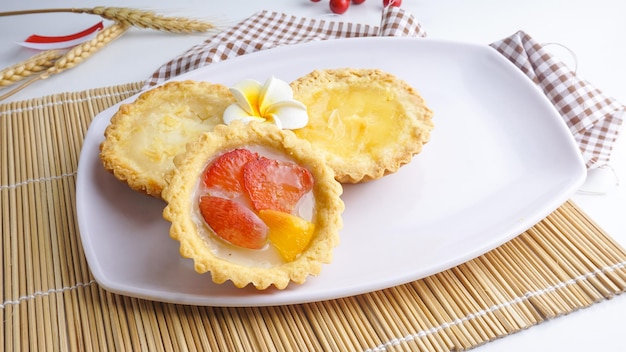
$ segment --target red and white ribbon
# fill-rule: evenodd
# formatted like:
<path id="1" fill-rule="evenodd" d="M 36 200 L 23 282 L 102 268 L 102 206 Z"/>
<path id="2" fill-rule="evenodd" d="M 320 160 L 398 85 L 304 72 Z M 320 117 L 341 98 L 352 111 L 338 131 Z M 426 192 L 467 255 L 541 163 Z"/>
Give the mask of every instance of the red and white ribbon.
<path id="1" fill-rule="evenodd" d="M 19 45 L 30 48 L 40 50 L 62 49 L 72 47 L 95 37 L 99 31 L 104 28 L 103 21 L 101 21 L 86 29 L 76 33 L 62 36 L 46 36 L 34 34 L 29 36 L 24 42 L 18 43 Z"/>

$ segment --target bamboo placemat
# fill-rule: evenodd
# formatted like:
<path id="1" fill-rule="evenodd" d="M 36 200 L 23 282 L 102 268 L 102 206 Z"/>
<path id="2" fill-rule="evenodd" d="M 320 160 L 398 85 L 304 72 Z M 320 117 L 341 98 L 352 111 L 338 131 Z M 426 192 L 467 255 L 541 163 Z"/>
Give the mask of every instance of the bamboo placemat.
<path id="1" fill-rule="evenodd" d="M 90 272 L 83 253 L 76 221 L 75 198 L 76 171 L 83 138 L 93 117 L 106 108 L 138 92 L 142 83 L 58 95 L 0 105 L 0 194 L 2 241 L 0 280 L 0 347 L 7 351 L 26 350 L 66 351 L 213 350 L 309 350 L 358 351 L 413 350 L 443 351 L 468 349 L 612 297 L 626 290 L 626 252 L 570 201 L 523 234 L 489 253 L 447 271 L 407 284 L 358 296 L 307 304 L 266 307 L 228 308 L 167 304 L 113 294 L 100 288 Z"/>

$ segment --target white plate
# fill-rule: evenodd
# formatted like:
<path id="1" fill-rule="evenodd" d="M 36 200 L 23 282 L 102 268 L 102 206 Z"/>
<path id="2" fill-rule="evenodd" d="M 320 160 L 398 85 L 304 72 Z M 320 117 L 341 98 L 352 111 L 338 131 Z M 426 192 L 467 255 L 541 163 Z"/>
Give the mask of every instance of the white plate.
<path id="1" fill-rule="evenodd" d="M 332 264 L 324 266 L 319 277 L 311 277 L 304 285 L 291 285 L 283 291 L 272 289 L 261 291 L 251 288 L 237 289 L 229 283 L 214 285 L 209 276 L 196 274 L 190 261 L 179 256 L 178 243 L 168 237 L 168 223 L 160 216 L 165 203 L 132 191 L 105 171 L 99 161 L 98 148 L 109 120 L 118 107 L 111 107 L 96 117 L 89 129 L 81 153 L 77 179 L 77 208 L 80 231 L 85 253 L 93 275 L 103 288 L 121 294 L 154 300 L 187 304 L 221 306 L 256 306 L 290 304 L 330 299 L 363 293 L 405 283 L 445 270 L 482 254 L 513 238 L 542 219 L 568 199 L 584 180 L 586 171 L 577 147 L 563 121 L 549 102 L 521 72 L 490 47 L 424 39 L 372 38 L 354 38 L 309 43 L 268 50 L 213 64 L 177 78 L 204 80 L 230 85 L 244 78 L 254 78 L 263 82 L 271 74 L 288 82 L 317 68 L 350 67 L 379 68 L 397 75 L 419 90 L 434 111 L 435 129 L 423 152 L 397 173 L 371 183 L 345 186 L 343 198 L 346 205 L 340 246 L 335 250 Z"/>

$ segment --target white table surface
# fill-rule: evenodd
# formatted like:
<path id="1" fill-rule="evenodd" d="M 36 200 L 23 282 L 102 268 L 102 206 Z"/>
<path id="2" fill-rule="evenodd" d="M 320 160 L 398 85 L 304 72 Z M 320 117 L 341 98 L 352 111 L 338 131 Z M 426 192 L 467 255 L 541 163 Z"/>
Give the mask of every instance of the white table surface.
<path id="1" fill-rule="evenodd" d="M 568 48 L 575 56 L 555 45 L 555 53 L 566 63 L 577 62 L 577 73 L 607 94 L 626 104 L 626 36 L 625 3 L 613 0 L 582 1 L 531 0 L 522 2 L 487 0 L 462 1 L 458 0 L 404 0 L 402 7 L 412 13 L 432 38 L 488 44 L 523 29 L 540 43 L 557 43 Z M 1 103 L 24 100 L 64 92 L 70 92 L 142 81 L 163 63 L 203 40 L 205 35 L 176 35 L 134 29 L 75 68 L 32 85 Z M 261 10 L 272 10 L 294 15 L 379 25 L 383 1 L 367 0 L 363 5 L 353 5 L 343 16 L 331 15 L 326 0 L 316 3 L 305 0 L 236 0 L 222 1 L 188 0 L 169 1 L 161 0 L 122 1 L 64 0 L 53 2 L 38 0 L 0 1 L 0 12 L 55 7 L 71 7 L 86 8 L 104 5 L 155 10 L 166 14 L 199 18 L 227 27 Z M 626 318 L 626 294 L 579 311 L 543 323 L 518 333 L 481 346 L 477 350 L 482 352 L 497 351 L 610 350 L 625 350 L 624 325 Z M 81 30 L 99 21 L 98 16 L 58 13 L 23 16 L 0 17 L 0 68 L 8 67 L 33 55 L 33 51 L 16 45 L 31 34 L 63 35 Z M 576 194 L 571 198 L 621 245 L 626 247 L 626 185 L 611 182 L 600 195 Z M 611 166 L 618 178 L 626 179 L 626 143 L 621 136 L 614 148 Z M 589 174 L 593 185 L 601 177 L 612 177 L 610 172 Z"/>

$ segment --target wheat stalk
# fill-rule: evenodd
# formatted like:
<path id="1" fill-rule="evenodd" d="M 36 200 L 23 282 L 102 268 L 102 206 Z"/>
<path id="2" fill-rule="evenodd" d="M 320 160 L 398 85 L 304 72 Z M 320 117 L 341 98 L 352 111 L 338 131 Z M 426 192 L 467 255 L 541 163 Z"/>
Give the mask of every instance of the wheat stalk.
<path id="1" fill-rule="evenodd" d="M 18 92 L 36 81 L 46 79 L 50 76 L 64 71 L 77 65 L 107 44 L 121 35 L 131 26 L 170 32 L 183 33 L 205 32 L 216 27 L 207 22 L 180 17 L 167 17 L 148 11 L 128 8 L 99 6 L 92 8 L 61 8 L 28 10 L 5 12 L 0 12 L 0 17 L 6 16 L 60 12 L 82 13 L 97 15 L 105 19 L 115 21 L 113 25 L 103 30 L 93 39 L 75 47 L 62 56 L 56 52 L 57 56 L 46 61 L 38 55 L 21 63 L 0 71 L 0 87 L 8 86 L 29 77 L 32 78 L 5 94 L 0 96 L 0 101 Z M 39 76 L 33 76 L 39 72 Z M 39 55 L 44 56 L 46 52 Z M 51 55 L 52 51 L 47 54 Z"/>
<path id="2" fill-rule="evenodd" d="M 55 65 L 49 68 L 45 73 L 41 75 L 41 79 L 47 79 L 50 75 L 62 72 L 79 64 L 106 45 L 123 34 L 130 26 L 123 23 L 116 23 L 101 31 L 96 37 L 77 46 L 68 51 L 66 54 L 56 61 Z"/>
<path id="3" fill-rule="evenodd" d="M 54 64 L 39 75 L 32 78 L 4 95 L 0 96 L 0 100 L 6 99 L 36 81 L 46 79 L 52 75 L 57 74 L 66 70 L 74 67 L 79 64 L 112 41 L 122 35 L 130 26 L 123 23 L 116 23 L 99 32 L 95 38 L 76 46 L 67 52 L 57 60 Z"/>
<path id="4" fill-rule="evenodd" d="M 0 12 L 0 17 L 5 16 L 58 12 L 67 12 L 89 14 L 97 15 L 106 19 L 136 27 L 179 33 L 184 33 L 205 32 L 216 27 L 213 24 L 203 21 L 180 17 L 169 17 L 161 15 L 151 11 L 128 8 L 116 7 L 106 7 L 100 6 L 92 8 L 70 8 L 42 9 L 18 11 L 6 12 Z"/>
<path id="5" fill-rule="evenodd" d="M 32 76 L 49 68 L 54 65 L 54 62 L 63 54 L 56 50 L 47 50 L 33 56 L 22 62 L 4 69 L 0 71 L 0 87 L 5 87 Z"/>
<path id="6" fill-rule="evenodd" d="M 185 33 L 198 32 L 205 32 L 215 27 L 212 24 L 202 21 L 178 17 L 166 17 L 152 12 L 133 9 L 112 7 L 96 7 L 92 9 L 81 9 L 87 13 L 97 14 L 106 19 L 128 24 L 134 26 L 171 32 Z"/>

